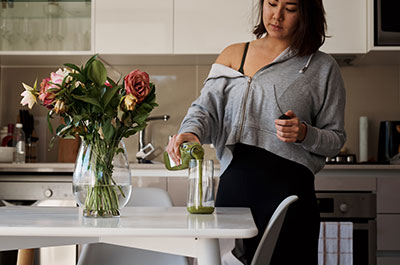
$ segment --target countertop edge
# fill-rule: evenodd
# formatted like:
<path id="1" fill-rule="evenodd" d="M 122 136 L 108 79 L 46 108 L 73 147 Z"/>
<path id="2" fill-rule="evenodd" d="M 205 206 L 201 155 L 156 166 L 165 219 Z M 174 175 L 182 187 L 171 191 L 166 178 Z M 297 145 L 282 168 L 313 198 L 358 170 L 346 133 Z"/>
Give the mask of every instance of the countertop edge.
<path id="1" fill-rule="evenodd" d="M 16 173 L 20 172 L 22 173 L 31 172 L 38 173 L 42 172 L 55 173 L 69 173 L 74 171 L 74 163 L 27 163 L 23 164 L 5 163 L 0 163 L 0 172 L 12 172 Z M 346 170 L 400 170 L 400 165 L 369 164 L 335 165 L 329 164 L 324 167 L 322 171 L 327 171 Z M 137 172 L 145 173 L 150 170 L 163 171 L 168 175 L 172 176 L 181 175 L 184 171 L 168 171 L 163 164 L 146 164 L 130 163 L 130 169 Z M 214 170 L 219 171 L 220 167 L 217 163 Z"/>

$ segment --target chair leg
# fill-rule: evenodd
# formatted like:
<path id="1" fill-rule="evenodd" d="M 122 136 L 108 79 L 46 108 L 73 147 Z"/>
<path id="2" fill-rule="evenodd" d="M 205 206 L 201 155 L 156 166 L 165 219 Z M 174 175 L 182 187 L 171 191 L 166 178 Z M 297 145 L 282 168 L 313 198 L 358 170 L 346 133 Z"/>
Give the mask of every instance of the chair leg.
<path id="1" fill-rule="evenodd" d="M 18 252 L 17 261 L 17 265 L 33 265 L 34 259 L 34 249 L 19 249 Z"/>

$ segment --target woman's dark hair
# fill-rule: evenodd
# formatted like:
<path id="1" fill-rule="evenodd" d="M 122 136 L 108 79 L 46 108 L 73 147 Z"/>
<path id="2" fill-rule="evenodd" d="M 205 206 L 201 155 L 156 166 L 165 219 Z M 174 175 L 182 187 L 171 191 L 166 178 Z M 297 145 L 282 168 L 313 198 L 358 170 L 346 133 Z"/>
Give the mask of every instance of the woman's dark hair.
<path id="1" fill-rule="evenodd" d="M 292 39 L 291 48 L 295 50 L 299 56 L 309 55 L 317 51 L 321 47 L 325 40 L 326 36 L 326 24 L 324 6 L 323 8 L 322 0 L 298 0 L 299 22 Z M 264 0 L 259 0 L 258 23 L 254 28 L 253 33 L 256 35 L 257 39 L 261 38 L 267 31 L 264 25 L 263 16 L 263 10 Z"/>

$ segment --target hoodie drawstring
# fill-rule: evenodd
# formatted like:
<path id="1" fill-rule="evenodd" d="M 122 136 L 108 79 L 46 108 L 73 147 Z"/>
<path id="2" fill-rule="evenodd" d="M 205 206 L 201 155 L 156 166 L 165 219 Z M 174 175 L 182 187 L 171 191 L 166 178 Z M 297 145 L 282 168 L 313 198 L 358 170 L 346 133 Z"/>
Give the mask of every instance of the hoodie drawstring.
<path id="1" fill-rule="evenodd" d="M 303 68 L 299 70 L 299 73 L 302 74 L 307 70 L 312 59 L 314 55 L 314 53 L 310 55 L 306 63 Z"/>

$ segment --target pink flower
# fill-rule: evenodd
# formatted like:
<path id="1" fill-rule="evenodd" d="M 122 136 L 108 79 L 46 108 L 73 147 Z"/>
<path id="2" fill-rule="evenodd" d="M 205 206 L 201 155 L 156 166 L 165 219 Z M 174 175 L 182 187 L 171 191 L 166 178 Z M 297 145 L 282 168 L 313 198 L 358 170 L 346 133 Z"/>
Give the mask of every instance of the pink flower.
<path id="1" fill-rule="evenodd" d="M 109 87 L 107 88 L 112 88 L 113 87 L 109 82 L 107 79 L 105 82 L 105 86 Z"/>
<path id="2" fill-rule="evenodd" d="M 51 83 L 61 85 L 64 79 L 70 72 L 66 68 L 62 69 L 60 68 L 54 73 L 53 71 L 51 74 L 51 78 L 50 76 L 51 82 Z M 55 85 L 51 86 L 54 87 L 58 87 Z"/>
<path id="3" fill-rule="evenodd" d="M 40 85 L 40 90 L 38 98 L 43 102 L 43 105 L 50 109 L 54 108 L 53 107 L 52 104 L 54 100 L 55 96 L 55 94 L 47 91 L 51 88 L 57 87 L 51 84 L 50 83 L 51 79 L 50 78 L 46 78 L 44 79 L 43 79 Z"/>
<path id="4" fill-rule="evenodd" d="M 150 87 L 149 76 L 146 72 L 142 72 L 139 70 L 135 70 L 131 72 L 124 78 L 124 83 L 126 92 L 128 95 L 130 94 L 134 96 L 137 100 L 137 104 L 140 104 L 146 97 L 149 93 L 150 91 Z"/>

